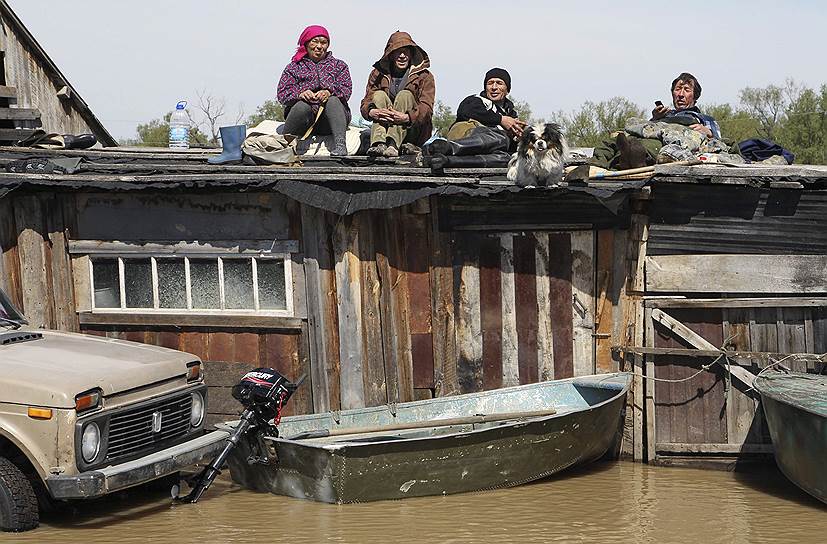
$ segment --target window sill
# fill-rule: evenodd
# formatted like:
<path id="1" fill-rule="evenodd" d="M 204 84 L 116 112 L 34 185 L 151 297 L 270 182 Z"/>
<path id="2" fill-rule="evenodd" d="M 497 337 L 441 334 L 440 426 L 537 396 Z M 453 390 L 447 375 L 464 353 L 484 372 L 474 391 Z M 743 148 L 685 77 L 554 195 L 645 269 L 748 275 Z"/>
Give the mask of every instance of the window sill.
<path id="1" fill-rule="evenodd" d="M 291 330 L 300 330 L 302 326 L 302 319 L 293 317 L 283 317 L 260 315 L 216 315 L 194 314 L 130 313 L 100 313 L 82 312 L 78 314 L 80 325 L 129 326 L 176 327 L 208 327 L 225 329 L 230 328 L 245 328 Z"/>

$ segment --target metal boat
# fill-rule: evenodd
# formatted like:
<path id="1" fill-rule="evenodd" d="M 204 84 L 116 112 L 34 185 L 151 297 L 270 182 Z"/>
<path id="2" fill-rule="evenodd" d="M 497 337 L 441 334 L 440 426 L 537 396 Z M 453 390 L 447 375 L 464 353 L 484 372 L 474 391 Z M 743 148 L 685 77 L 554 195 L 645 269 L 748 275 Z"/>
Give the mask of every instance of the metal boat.
<path id="1" fill-rule="evenodd" d="M 270 464 L 251 463 L 251 446 L 242 442 L 228 460 L 233 480 L 250 489 L 330 503 L 348 503 L 467 492 L 513 486 L 544 478 L 572 466 L 589 462 L 602 457 L 616 440 L 631 376 L 623 372 L 530 384 L 469 394 L 337 412 L 286 417 L 279 424 L 279 438 L 265 437 Z"/>
<path id="2" fill-rule="evenodd" d="M 759 392 L 774 448 L 776 462 L 786 477 L 806 492 L 827 504 L 827 471 L 823 468 L 827 454 L 827 376 L 773 370 L 760 373 L 754 383 L 754 388 Z"/>

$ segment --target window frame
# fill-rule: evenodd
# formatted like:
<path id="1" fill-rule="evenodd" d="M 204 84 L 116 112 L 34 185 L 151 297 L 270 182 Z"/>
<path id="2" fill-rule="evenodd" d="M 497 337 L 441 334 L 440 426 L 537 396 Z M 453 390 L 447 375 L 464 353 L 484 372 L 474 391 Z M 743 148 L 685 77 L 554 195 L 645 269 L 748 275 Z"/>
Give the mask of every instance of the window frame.
<path id="1" fill-rule="evenodd" d="M 237 244 L 229 247 L 227 243 L 146 244 L 136 245 L 114 242 L 106 243 L 91 241 L 71 243 L 70 253 L 88 257 L 89 309 L 93 314 L 195 315 L 295 317 L 293 260 L 292 253 L 297 253 L 298 242 L 288 241 L 259 243 L 251 242 L 252 248 L 242 248 Z M 248 260 L 252 269 L 253 309 L 226 309 L 224 278 L 224 260 L 241 259 Z M 218 291 L 220 308 L 214 309 L 193 308 L 190 269 L 190 259 L 215 259 L 218 266 Z M 186 302 L 186 308 L 161 308 L 158 280 L 158 259 L 184 259 Z M 151 268 L 152 308 L 126 308 L 125 263 L 126 259 L 149 259 Z M 261 260 L 283 261 L 284 265 L 285 297 L 285 309 L 261 309 L 260 304 L 258 267 Z M 116 259 L 120 296 L 120 308 L 100 308 L 96 306 L 95 296 L 94 263 L 96 259 Z M 268 249 L 261 249 L 261 245 L 268 245 Z"/>

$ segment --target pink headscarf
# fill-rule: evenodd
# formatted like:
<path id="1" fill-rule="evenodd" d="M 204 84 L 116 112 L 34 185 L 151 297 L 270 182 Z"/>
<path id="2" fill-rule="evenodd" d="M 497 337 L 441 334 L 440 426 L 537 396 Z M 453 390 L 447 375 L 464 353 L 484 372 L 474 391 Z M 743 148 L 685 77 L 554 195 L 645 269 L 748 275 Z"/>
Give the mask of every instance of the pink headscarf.
<path id="1" fill-rule="evenodd" d="M 298 47 L 292 59 L 293 62 L 297 62 L 306 56 L 307 52 L 305 46 L 305 44 L 314 38 L 320 36 L 322 36 L 330 40 L 329 33 L 325 27 L 318 25 L 312 25 L 305 28 L 298 40 Z"/>

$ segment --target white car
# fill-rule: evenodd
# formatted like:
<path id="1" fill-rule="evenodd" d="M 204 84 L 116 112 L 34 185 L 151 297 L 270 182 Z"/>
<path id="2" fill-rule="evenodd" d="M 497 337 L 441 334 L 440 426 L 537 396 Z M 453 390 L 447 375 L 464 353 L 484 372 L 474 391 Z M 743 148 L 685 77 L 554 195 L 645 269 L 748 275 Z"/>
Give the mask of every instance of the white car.
<path id="1" fill-rule="evenodd" d="M 211 457 L 220 451 L 228 435 L 226 431 L 205 432 L 207 392 L 199 359 L 191 354 L 165 348 L 100 337 L 31 328 L 0 289 L 0 528 L 5 531 L 21 531 L 36 528 L 39 522 L 38 498 L 49 500 L 67 500 L 91 498 L 160 478 Z"/>

